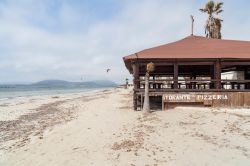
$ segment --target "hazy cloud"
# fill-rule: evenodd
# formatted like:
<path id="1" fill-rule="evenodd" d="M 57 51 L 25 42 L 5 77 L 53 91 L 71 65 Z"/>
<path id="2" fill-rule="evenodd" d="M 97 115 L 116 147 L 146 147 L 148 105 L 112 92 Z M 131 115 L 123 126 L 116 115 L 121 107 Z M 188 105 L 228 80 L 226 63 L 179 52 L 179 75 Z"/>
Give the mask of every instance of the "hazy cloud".
<path id="1" fill-rule="evenodd" d="M 154 46 L 183 38 L 190 34 L 190 14 L 195 15 L 195 33 L 198 35 L 203 35 L 204 31 L 203 25 L 206 19 L 206 15 L 199 13 L 198 9 L 207 1 L 183 0 L 172 1 L 158 0 L 143 0 L 139 1 L 125 0 L 119 2 L 108 0 L 106 4 L 96 0 L 92 2 L 86 1 L 29 0 L 17 1 L 0 1 L 0 8 L 0 82 L 23 82 L 38 81 L 44 79 L 62 79 L 75 81 L 79 81 L 82 76 L 87 80 L 100 79 L 111 79 L 117 82 L 121 82 L 129 75 L 122 61 L 122 57 L 145 48 Z M 239 8 L 250 2 L 243 1 L 237 1 L 239 11 L 235 11 L 233 1 L 225 1 L 225 13 L 221 16 L 224 20 L 223 25 L 223 37 L 229 38 L 246 40 L 250 38 L 249 30 L 250 28 L 250 21 L 247 17 L 250 13 L 249 9 Z M 111 72 L 108 75 L 105 71 L 106 68 L 111 68 Z"/>

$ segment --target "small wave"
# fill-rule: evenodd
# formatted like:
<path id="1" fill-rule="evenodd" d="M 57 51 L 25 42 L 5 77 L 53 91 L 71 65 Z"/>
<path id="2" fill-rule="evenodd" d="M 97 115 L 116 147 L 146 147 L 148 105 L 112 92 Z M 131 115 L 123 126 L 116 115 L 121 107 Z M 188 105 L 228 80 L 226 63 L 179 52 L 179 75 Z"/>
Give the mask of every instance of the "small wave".
<path id="1" fill-rule="evenodd" d="M 11 97 L 8 97 L 4 98 L 0 98 L 0 101 L 8 100 L 12 98 Z"/>

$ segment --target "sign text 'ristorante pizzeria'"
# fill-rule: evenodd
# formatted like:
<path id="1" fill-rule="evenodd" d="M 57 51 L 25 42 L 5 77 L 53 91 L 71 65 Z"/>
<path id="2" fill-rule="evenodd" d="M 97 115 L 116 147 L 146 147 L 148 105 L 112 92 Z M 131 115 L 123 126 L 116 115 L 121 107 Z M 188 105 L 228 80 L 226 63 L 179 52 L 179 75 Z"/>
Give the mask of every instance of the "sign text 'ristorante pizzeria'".
<path id="1" fill-rule="evenodd" d="M 228 95 L 226 94 L 164 94 L 163 97 L 163 101 L 176 102 L 195 102 L 204 101 L 221 100 L 228 100 Z"/>

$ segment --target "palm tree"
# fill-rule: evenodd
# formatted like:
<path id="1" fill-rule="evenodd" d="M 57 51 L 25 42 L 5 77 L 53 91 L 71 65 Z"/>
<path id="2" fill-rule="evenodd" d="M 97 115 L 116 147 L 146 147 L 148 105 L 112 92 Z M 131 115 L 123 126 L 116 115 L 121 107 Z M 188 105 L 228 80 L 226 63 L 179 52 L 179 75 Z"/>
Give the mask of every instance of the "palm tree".
<path id="1" fill-rule="evenodd" d="M 155 67 L 154 63 L 150 62 L 152 63 L 148 63 L 147 66 L 146 71 L 147 69 L 145 76 L 145 91 L 144 98 L 143 111 L 145 111 L 150 112 L 150 108 L 149 95 L 149 81 L 150 73 L 154 71 Z"/>
<path id="2" fill-rule="evenodd" d="M 205 26 L 205 31 L 206 37 L 212 38 L 221 39 L 221 23 L 223 20 L 214 17 L 214 14 L 218 15 L 219 13 L 223 12 L 222 8 L 223 4 L 223 2 L 221 2 L 215 3 L 214 1 L 210 0 L 205 6 L 204 8 L 200 9 L 201 12 L 206 13 L 209 15 L 208 19 Z"/>

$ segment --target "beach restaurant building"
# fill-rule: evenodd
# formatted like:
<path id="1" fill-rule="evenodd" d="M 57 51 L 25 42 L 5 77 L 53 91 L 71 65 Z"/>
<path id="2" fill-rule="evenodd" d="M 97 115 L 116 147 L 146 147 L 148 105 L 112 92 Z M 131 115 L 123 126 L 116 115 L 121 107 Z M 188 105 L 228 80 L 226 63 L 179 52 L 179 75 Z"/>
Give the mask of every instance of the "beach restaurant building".
<path id="1" fill-rule="evenodd" d="M 146 65 L 151 62 L 153 62 L 155 66 L 155 70 L 150 74 L 149 85 L 149 92 L 151 107 L 153 109 L 166 109 L 173 106 L 180 105 L 198 105 L 216 107 L 246 107 L 250 106 L 250 41 L 244 41 L 212 39 L 203 37 L 191 35 L 181 40 L 171 43 L 148 49 L 123 57 L 124 62 L 126 67 L 133 76 L 133 83 L 134 87 L 133 98 L 134 110 L 142 110 L 145 87 L 145 81 Z"/>

